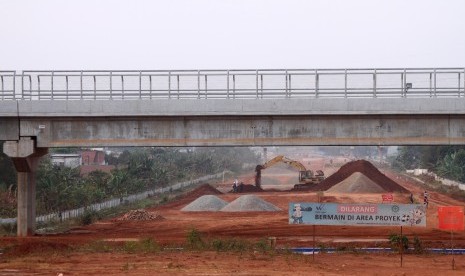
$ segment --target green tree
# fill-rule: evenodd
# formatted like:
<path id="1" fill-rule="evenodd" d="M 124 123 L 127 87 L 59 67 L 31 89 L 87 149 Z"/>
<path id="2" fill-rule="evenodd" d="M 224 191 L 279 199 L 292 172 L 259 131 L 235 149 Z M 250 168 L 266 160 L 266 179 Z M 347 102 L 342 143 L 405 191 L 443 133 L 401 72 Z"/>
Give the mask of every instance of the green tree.
<path id="1" fill-rule="evenodd" d="M 400 147 L 398 155 L 392 164 L 394 168 L 403 169 L 426 168 L 436 173 L 441 176 L 451 179 L 463 182 L 465 181 L 465 146 L 454 146 L 444 145 L 442 146 L 408 146 Z"/>
<path id="2" fill-rule="evenodd" d="M 13 163 L 10 158 L 3 153 L 3 146 L 4 142 L 0 140 L 0 191 L 4 191 L 8 189 L 13 185 L 14 188 L 16 185 L 16 171 L 14 167 Z"/>
<path id="3" fill-rule="evenodd" d="M 439 163 L 437 170 L 439 175 L 447 178 L 460 181 L 465 183 L 465 150 L 461 149 L 456 152 L 447 154 Z"/>
<path id="4" fill-rule="evenodd" d="M 399 152 L 398 155 L 393 162 L 393 167 L 403 170 L 408 169 L 413 169 L 421 167 L 422 153 L 423 150 L 421 146 L 404 146 L 399 148 Z"/>
<path id="5" fill-rule="evenodd" d="M 79 174 L 79 170 L 65 167 L 55 166 L 51 163 L 50 158 L 44 157 L 40 163 L 37 175 L 37 188 L 38 210 L 40 212 L 49 212 L 58 211 L 74 207 L 79 200 L 74 198 L 73 196 L 74 191 L 80 184 L 81 179 Z"/>
<path id="6" fill-rule="evenodd" d="M 39 167 L 37 177 L 37 187 L 38 213 L 60 211 L 80 207 L 114 197 L 121 197 L 146 190 L 165 186 L 174 182 L 191 179 L 208 174 L 219 172 L 225 169 L 239 171 L 244 163 L 257 163 L 257 156 L 247 148 L 234 148 L 230 147 L 208 148 L 170 148 L 156 147 L 154 148 L 128 148 L 117 158 L 112 161 L 118 167 L 108 174 L 100 171 L 92 172 L 86 176 L 81 176 L 78 168 L 74 169 L 52 165 L 49 157 L 42 158 Z"/>

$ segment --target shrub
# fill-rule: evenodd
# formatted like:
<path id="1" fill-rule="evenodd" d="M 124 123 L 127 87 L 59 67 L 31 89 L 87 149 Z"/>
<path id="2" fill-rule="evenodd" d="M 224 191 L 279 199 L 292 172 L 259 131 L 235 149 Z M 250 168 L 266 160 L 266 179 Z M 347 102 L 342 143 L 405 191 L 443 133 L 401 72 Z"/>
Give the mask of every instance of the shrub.
<path id="1" fill-rule="evenodd" d="M 128 241 L 124 243 L 123 247 L 123 251 L 127 253 L 136 253 L 138 249 L 138 242 L 134 241 Z"/>
<path id="2" fill-rule="evenodd" d="M 269 243 L 266 239 L 261 239 L 254 245 L 255 249 L 262 253 L 265 253 L 271 251 L 272 248 L 271 247 Z"/>
<path id="3" fill-rule="evenodd" d="M 0 232 L 4 232 L 4 235 L 15 235 L 17 232 L 17 224 L 15 223 L 8 223 L 4 224 L 0 224 L 1 230 Z"/>
<path id="4" fill-rule="evenodd" d="M 327 252 L 328 248 L 327 247 L 324 243 L 320 243 L 317 245 L 320 250 L 320 253 L 324 253 Z"/>
<path id="5" fill-rule="evenodd" d="M 205 247 L 205 244 L 201 237 L 201 235 L 199 231 L 197 229 L 193 228 L 189 231 L 188 231 L 186 239 L 187 241 L 187 246 L 191 249 L 201 249 Z"/>
<path id="6" fill-rule="evenodd" d="M 109 243 L 102 240 L 97 240 L 99 241 L 95 241 L 85 246 L 84 249 L 91 252 L 112 252 L 113 248 L 114 247 L 111 247 Z"/>
<path id="7" fill-rule="evenodd" d="M 124 252 L 133 254 L 134 253 L 151 253 L 160 251 L 161 249 L 157 242 L 150 238 L 148 238 L 138 241 L 128 241 L 124 243 L 122 249 Z"/>
<path id="8" fill-rule="evenodd" d="M 249 248 L 250 246 L 246 241 L 242 240 L 235 239 L 231 239 L 223 240 L 219 239 L 217 240 L 213 240 L 211 244 L 211 247 L 215 250 L 219 252 L 222 251 L 230 251 L 243 252 Z"/>
<path id="9" fill-rule="evenodd" d="M 161 198 L 161 199 L 160 203 L 164 204 L 164 203 L 168 202 L 168 197 L 165 193 Z"/>
<path id="10" fill-rule="evenodd" d="M 425 251 L 421 241 L 417 236 L 415 236 L 413 242 L 414 249 L 414 253 L 419 254 L 425 253 L 423 252 Z"/>
<path id="11" fill-rule="evenodd" d="M 81 219 L 81 225 L 89 225 L 98 220 L 98 216 L 97 212 L 90 210 L 86 210 L 82 216 Z"/>
<path id="12" fill-rule="evenodd" d="M 161 248 L 157 242 L 150 238 L 147 238 L 140 241 L 140 250 L 146 253 L 157 252 L 161 250 Z"/>
<path id="13" fill-rule="evenodd" d="M 408 236 L 403 235 L 395 234 L 394 233 L 389 236 L 389 240 L 391 245 L 391 248 L 396 251 L 401 249 L 400 248 L 401 244 L 402 246 L 404 251 L 408 250 L 409 245 L 409 241 L 407 237 Z"/>

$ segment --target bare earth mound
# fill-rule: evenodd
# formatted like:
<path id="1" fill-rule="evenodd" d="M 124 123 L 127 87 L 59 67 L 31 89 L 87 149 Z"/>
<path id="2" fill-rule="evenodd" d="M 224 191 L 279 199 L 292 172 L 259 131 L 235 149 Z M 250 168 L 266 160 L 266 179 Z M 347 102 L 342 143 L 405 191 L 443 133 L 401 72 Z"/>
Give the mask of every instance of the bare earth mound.
<path id="1" fill-rule="evenodd" d="M 281 209 L 270 203 L 254 195 L 243 195 L 230 203 L 219 211 L 226 212 L 243 212 L 252 211 L 250 212 L 259 211 L 280 211 Z"/>
<path id="2" fill-rule="evenodd" d="M 361 173 L 359 172 L 355 172 L 344 180 L 335 185 L 326 191 L 329 192 L 342 193 L 381 193 L 386 191 L 383 188 Z"/>
<path id="3" fill-rule="evenodd" d="M 336 172 L 320 183 L 309 189 L 313 190 L 322 191 L 326 191 L 336 185 L 343 181 L 356 172 L 360 172 L 365 176 L 381 187 L 384 191 L 389 192 L 395 192 L 406 193 L 409 191 L 401 186 L 391 179 L 386 176 L 377 169 L 374 165 L 369 162 L 365 160 L 358 160 L 347 163 L 343 166 Z"/>
<path id="4" fill-rule="evenodd" d="M 225 201 L 214 195 L 205 195 L 198 198 L 180 210 L 183 211 L 217 211 L 221 209 L 227 205 L 228 203 L 229 202 Z"/>
<path id="5" fill-rule="evenodd" d="M 156 213 L 147 211 L 142 209 L 138 209 L 136 210 L 132 210 L 127 213 L 121 217 L 116 220 L 121 221 L 127 221 L 131 220 L 142 221 L 164 220 L 164 217 Z"/>
<path id="6" fill-rule="evenodd" d="M 186 196 L 193 197 L 193 196 L 198 197 L 204 195 L 211 195 L 222 194 L 222 192 L 216 189 L 210 185 L 208 184 L 204 184 L 200 186 L 187 194 Z"/>

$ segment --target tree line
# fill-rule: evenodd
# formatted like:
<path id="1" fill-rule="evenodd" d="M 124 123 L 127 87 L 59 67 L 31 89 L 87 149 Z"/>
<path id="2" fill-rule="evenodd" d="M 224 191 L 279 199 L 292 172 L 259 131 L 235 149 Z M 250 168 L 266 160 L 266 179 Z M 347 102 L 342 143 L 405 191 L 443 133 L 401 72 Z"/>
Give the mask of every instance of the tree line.
<path id="1" fill-rule="evenodd" d="M 397 156 L 392 162 L 392 167 L 402 170 L 408 169 L 423 168 L 427 169 L 442 177 L 465 183 L 465 146 L 401 146 Z"/>
<path id="2" fill-rule="evenodd" d="M 94 171 L 85 176 L 81 176 L 80 169 L 53 165 L 48 155 L 41 158 L 37 174 L 36 186 L 37 214 L 53 212 L 81 207 L 115 197 L 122 197 L 147 190 L 165 187 L 169 184 L 181 181 L 194 179 L 204 175 L 217 173 L 226 170 L 240 172 L 246 162 L 256 164 L 259 158 L 247 147 L 221 147 L 187 148 L 155 147 L 153 148 L 126 148 L 118 157 L 106 156 L 106 162 L 116 167 L 109 173 Z M 12 200 L 11 191 L 16 189 L 16 174 L 12 163 L 6 155 L 0 154 L 0 190 L 1 194 L 0 201 L 0 216 L 16 216 L 16 204 Z M 57 149 L 61 152 L 71 152 L 67 149 Z"/>

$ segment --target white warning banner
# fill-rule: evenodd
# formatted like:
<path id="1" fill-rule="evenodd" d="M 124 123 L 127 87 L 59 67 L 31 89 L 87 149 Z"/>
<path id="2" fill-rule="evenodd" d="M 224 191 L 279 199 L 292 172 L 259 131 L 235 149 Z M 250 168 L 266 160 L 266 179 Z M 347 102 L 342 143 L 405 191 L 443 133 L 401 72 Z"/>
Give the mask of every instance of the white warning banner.
<path id="1" fill-rule="evenodd" d="M 426 226 L 426 211 L 425 206 L 418 204 L 355 204 L 333 203 L 289 203 L 289 224 L 296 224 L 327 225 L 343 225 L 376 226 Z"/>

